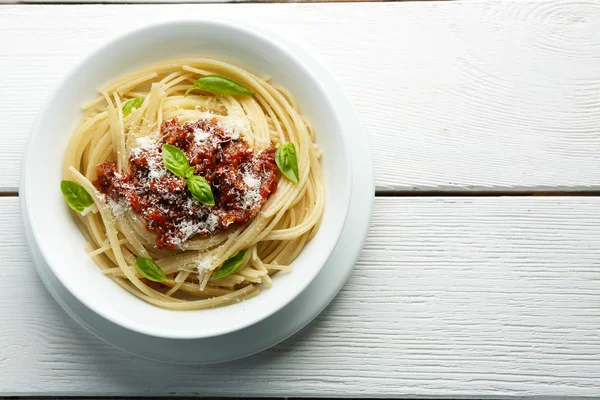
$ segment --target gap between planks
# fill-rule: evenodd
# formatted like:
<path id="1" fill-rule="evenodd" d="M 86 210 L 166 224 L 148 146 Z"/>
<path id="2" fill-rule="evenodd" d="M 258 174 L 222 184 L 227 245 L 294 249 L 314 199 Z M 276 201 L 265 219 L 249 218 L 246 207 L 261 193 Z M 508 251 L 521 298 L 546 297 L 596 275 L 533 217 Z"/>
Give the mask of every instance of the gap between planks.
<path id="1" fill-rule="evenodd" d="M 494 191 L 478 190 L 452 190 L 448 191 L 444 190 L 375 190 L 375 197 L 486 197 L 515 196 L 568 196 L 572 197 L 589 196 L 600 196 L 600 191 L 538 191 L 516 190 L 498 190 Z"/>
<path id="2" fill-rule="evenodd" d="M 559 191 L 536 192 L 530 191 L 470 191 L 466 190 L 452 191 L 434 191 L 417 191 L 413 190 L 409 191 L 382 191 L 378 190 L 374 192 L 376 197 L 482 197 L 521 196 L 558 196 L 581 197 L 600 197 L 600 191 L 563 192 Z M 0 189 L 0 197 L 18 197 L 18 191 L 13 188 Z"/>

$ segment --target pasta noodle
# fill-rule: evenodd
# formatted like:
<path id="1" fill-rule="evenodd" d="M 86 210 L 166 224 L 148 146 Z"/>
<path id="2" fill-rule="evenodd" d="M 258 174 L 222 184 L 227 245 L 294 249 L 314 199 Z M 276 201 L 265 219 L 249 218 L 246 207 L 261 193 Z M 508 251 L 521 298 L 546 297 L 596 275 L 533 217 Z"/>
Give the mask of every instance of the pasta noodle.
<path id="1" fill-rule="evenodd" d="M 194 310 L 226 305 L 258 295 L 262 284 L 269 286 L 274 283 L 271 276 L 281 270 L 286 270 L 318 229 L 325 203 L 325 190 L 319 159 L 322 153 L 314 142 L 315 134 L 310 124 L 300 113 L 295 101 L 289 91 L 236 66 L 210 59 L 188 58 L 162 61 L 116 79 L 100 88 L 98 98 L 83 106 L 84 116 L 75 129 L 64 157 L 63 177 L 81 185 L 92 198 L 94 205 L 76 215 L 78 224 L 87 241 L 86 250 L 104 274 L 130 293 L 156 306 L 176 310 Z M 276 188 L 258 212 L 247 223 L 237 224 L 210 235 L 194 235 L 171 248 L 158 249 L 156 244 L 157 232 L 146 228 L 146 222 L 130 209 L 115 209 L 96 185 L 98 177 L 97 166 L 108 161 L 114 161 L 120 173 L 126 173 L 130 168 L 130 156 L 143 138 L 160 136 L 162 124 L 175 118 L 181 124 L 210 118 L 228 131 L 238 135 L 243 142 L 257 152 L 292 142 L 296 150 L 299 179 L 298 184 L 279 173 Z M 185 97 L 185 92 L 201 77 L 219 75 L 232 79 L 254 94 L 250 96 L 214 94 L 196 89 Z M 136 267 L 137 256 L 153 259 L 167 277 L 159 283 L 148 279 Z M 241 251 L 248 255 L 232 274 L 214 280 L 222 265 Z M 139 98 L 140 104 L 129 112 L 123 110 L 128 101 Z"/>

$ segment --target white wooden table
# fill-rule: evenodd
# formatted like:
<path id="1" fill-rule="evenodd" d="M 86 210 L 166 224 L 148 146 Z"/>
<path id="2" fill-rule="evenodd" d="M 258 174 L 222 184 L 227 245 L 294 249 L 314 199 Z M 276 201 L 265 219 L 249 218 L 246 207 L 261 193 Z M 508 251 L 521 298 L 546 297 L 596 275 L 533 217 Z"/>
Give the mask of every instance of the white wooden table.
<path id="1" fill-rule="evenodd" d="M 0 5 L 0 395 L 133 395 L 441 397 L 567 396 L 600 397 L 600 1 L 490 1 L 306 4 L 94 5 Z M 26 249 L 18 209 L 19 163 L 32 121 L 47 93 L 73 62 L 114 36 L 148 22 L 193 15 L 261 23 L 305 45 L 333 70 L 355 103 L 370 135 L 376 171 L 377 195 L 370 234 L 353 276 L 333 303 L 307 328 L 278 346 L 244 360 L 209 367 L 179 367 L 136 359 L 108 346 L 78 326 L 58 306 L 39 281 Z"/>

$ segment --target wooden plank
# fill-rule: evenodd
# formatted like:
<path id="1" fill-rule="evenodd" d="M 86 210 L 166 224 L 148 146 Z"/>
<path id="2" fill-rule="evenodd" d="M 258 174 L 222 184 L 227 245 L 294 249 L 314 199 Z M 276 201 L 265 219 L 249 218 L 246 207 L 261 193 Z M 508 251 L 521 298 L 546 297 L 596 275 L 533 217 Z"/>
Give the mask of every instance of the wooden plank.
<path id="1" fill-rule="evenodd" d="M 125 2 L 122 0 L 67 0 L 63 1 L 49 0 L 0 0 L 0 5 L 5 4 L 33 4 L 37 5 L 41 4 L 45 5 L 68 4 L 121 4 L 125 3 L 132 4 L 163 4 L 200 3 L 204 4 L 219 3 L 333 3 L 337 2 L 341 3 L 354 2 L 387 2 L 391 1 L 395 2 L 418 1 L 449 1 L 447 0 L 292 0 L 206 0 L 187 0 L 183 1 L 179 0 L 129 0 Z"/>
<path id="2" fill-rule="evenodd" d="M 371 138 L 378 190 L 493 191 L 600 190 L 600 3 L 560 0 L 551 2 L 441 2 L 329 4 L 253 4 L 66 6 L 4 6 L 0 7 L 0 115 L 0 145 L 3 151 L 0 161 L 0 187 L 15 190 L 18 184 L 19 165 L 28 131 L 42 101 L 60 76 L 85 54 L 119 34 L 148 23 L 186 16 L 227 19 L 266 26 L 304 45 L 331 68 L 354 101 Z"/>
<path id="3" fill-rule="evenodd" d="M 137 395 L 280 396 L 443 397 L 536 396 L 600 396 L 600 215 L 599 197 L 377 198 L 370 234 L 359 262 L 349 282 L 326 311 L 303 331 L 272 349 L 240 361 L 205 367 L 182 367 L 155 363 L 128 356 L 94 338 L 66 316 L 41 284 L 27 254 L 18 213 L 17 198 L 0 198 L 0 304 L 4 304 L 0 317 L 0 395 Z"/>

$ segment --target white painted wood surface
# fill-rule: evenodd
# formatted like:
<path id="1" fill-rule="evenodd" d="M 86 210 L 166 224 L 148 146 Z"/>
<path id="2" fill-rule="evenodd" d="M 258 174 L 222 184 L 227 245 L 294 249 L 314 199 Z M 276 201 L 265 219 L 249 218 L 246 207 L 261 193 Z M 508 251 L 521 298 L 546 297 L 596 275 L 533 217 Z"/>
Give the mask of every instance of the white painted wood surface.
<path id="1" fill-rule="evenodd" d="M 44 289 L 28 257 L 18 214 L 17 198 L 0 198 L 0 305 L 0 395 L 65 395 L 69 394 L 108 395 L 203 395 L 412 397 L 416 396 L 473 397 L 502 396 L 600 396 L 600 197 L 377 198 L 372 227 L 362 256 L 349 282 L 327 310 L 303 331 L 274 348 L 244 360 L 209 367 L 181 367 L 150 362 L 127 355 L 101 342 L 71 320 Z"/>
<path id="2" fill-rule="evenodd" d="M 114 36 L 147 23 L 181 17 L 225 18 L 267 26 L 304 45 L 333 70 L 353 100 L 371 137 L 379 190 L 599 190 L 600 182 L 600 2 L 563 0 L 499 2 L 487 1 L 315 4 L 242 4 L 166 5 L 0 6 L 0 145 L 4 153 L 0 160 L 0 188 L 16 190 L 21 156 L 33 119 L 51 87 L 76 61 Z"/>

